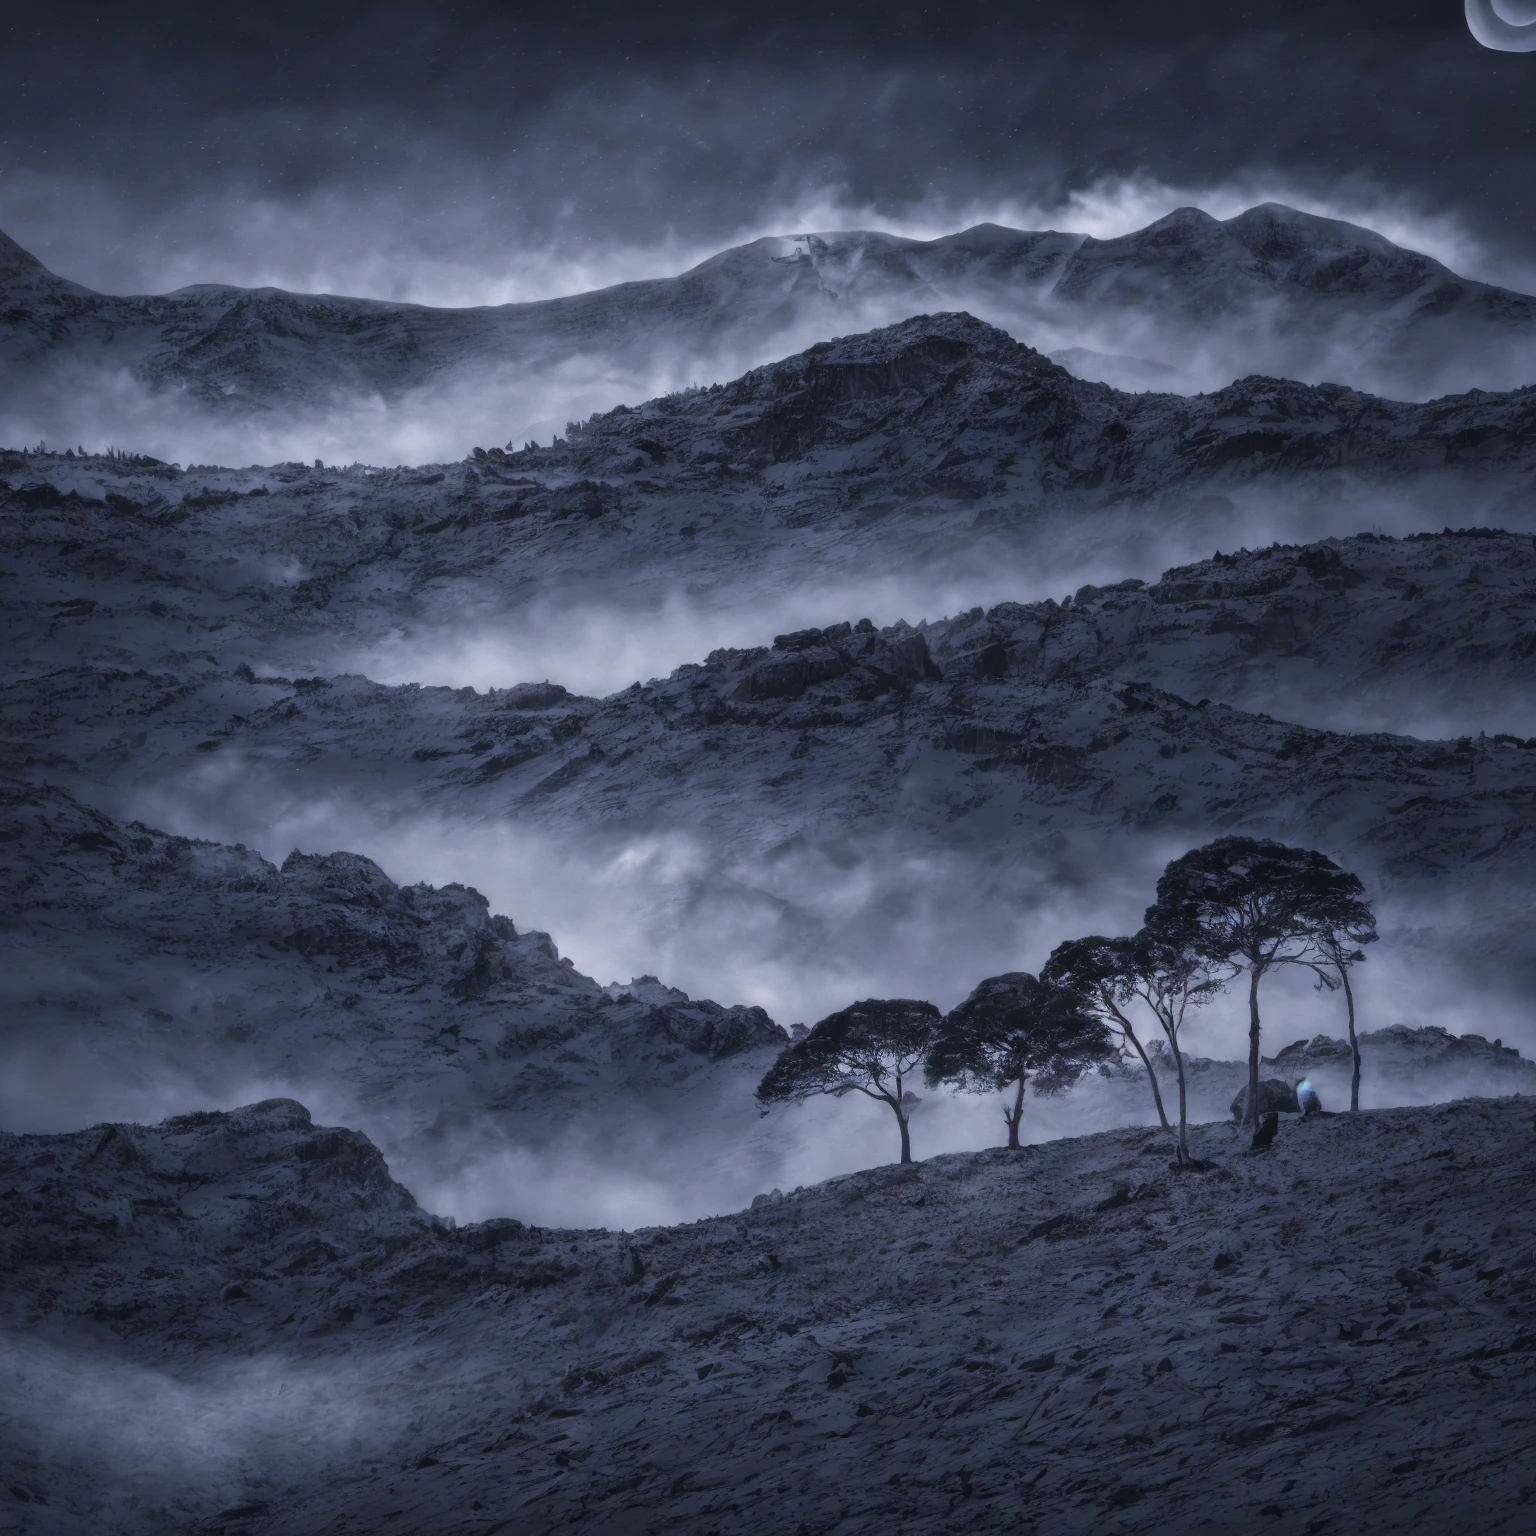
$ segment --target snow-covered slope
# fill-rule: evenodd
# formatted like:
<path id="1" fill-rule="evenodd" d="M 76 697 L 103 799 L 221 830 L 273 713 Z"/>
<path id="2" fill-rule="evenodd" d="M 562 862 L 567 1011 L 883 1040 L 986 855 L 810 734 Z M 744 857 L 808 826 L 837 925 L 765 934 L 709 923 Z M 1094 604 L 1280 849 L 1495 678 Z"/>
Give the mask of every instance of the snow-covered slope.
<path id="1" fill-rule="evenodd" d="M 1270 1152 L 1252 1156 L 1221 1126 L 1194 1133 L 1205 1172 L 1173 1175 L 1164 1138 L 1135 1131 L 873 1169 L 690 1226 L 621 1234 L 534 1229 L 506 1219 L 451 1231 L 421 1212 L 362 1136 L 320 1127 L 293 1101 L 50 1137 L 0 1136 L 0 1277 L 5 1383 L 0 1459 L 11 1527 L 34 1536 L 211 1532 L 248 1536 L 649 1529 L 956 1533 L 984 1526 L 1092 1533 L 1517 1530 L 1525 1519 L 1536 1318 L 1536 1146 L 1529 1098 L 1288 1122 Z"/>
<path id="2" fill-rule="evenodd" d="M 1536 300 L 1469 280 L 1366 229 L 1268 203 L 1224 222 L 1189 207 L 1115 240 L 981 226 L 926 243 L 867 231 L 766 238 L 722 253 L 681 275 L 532 303 L 457 310 L 372 300 L 200 285 L 162 296 L 108 297 L 55 277 L 18 246 L 0 235 L 0 419 L 9 437 L 145 436 L 231 450 L 234 422 L 271 440 L 334 441 L 338 457 L 368 457 L 393 434 L 422 432 L 458 453 L 502 414 L 500 440 L 559 429 L 561 421 L 691 382 L 723 379 L 808 342 L 941 309 L 965 308 L 1073 361 L 1086 375 L 1133 387 L 1215 388 L 1250 372 L 1339 381 L 1396 397 L 1419 398 L 1472 387 L 1509 388 L 1536 380 Z"/>

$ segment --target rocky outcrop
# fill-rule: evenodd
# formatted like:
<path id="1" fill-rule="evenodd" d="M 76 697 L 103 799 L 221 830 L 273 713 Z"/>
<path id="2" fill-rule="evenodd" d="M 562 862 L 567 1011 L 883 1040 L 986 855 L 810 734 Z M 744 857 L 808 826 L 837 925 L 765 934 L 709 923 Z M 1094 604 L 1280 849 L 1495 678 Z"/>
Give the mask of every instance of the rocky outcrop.
<path id="1" fill-rule="evenodd" d="M 13 1327 L 28 1280 L 52 1273 L 57 1283 L 37 1301 L 29 1321 L 67 1328 L 91 1321 L 128 1336 L 163 1333 L 175 1321 L 180 1338 L 206 1348 L 257 1335 L 293 1340 L 397 1320 L 405 1307 L 439 1306 L 471 1284 L 533 1272 L 553 1245 L 513 1219 L 460 1228 L 421 1211 L 409 1191 L 392 1179 L 380 1150 L 354 1129 L 315 1126 L 306 1107 L 290 1099 L 272 1099 L 230 1111 L 197 1111 L 149 1125 L 112 1124 L 61 1135 L 0 1135 L 0 1271 L 9 1277 L 0 1294 Z"/>
<path id="2" fill-rule="evenodd" d="M 154 1085 L 167 1076 L 218 1102 L 255 1080 L 325 1097 L 365 1125 L 415 1177 L 433 1179 L 506 1149 L 537 1147 L 588 1123 L 605 1123 L 615 1147 L 645 1145 L 657 1118 L 673 1117 L 678 1147 L 711 1142 L 720 1121 L 744 1110 L 755 1081 L 788 1038 L 760 1007 L 725 1006 L 659 984 L 614 996 L 561 958 L 547 933 L 521 932 L 472 888 L 396 885 L 372 860 L 353 854 L 291 855 L 279 870 L 255 853 L 115 821 L 54 789 L 0 789 L 0 929 L 16 962 L 3 1042 L 4 1114 L 11 1125 L 81 1112 L 81 1106 L 165 1102 Z M 71 1063 L 69 1094 L 27 1090 L 49 1059 Z"/>
<path id="3" fill-rule="evenodd" d="M 1412 1026 L 1399 1024 L 1360 1035 L 1360 1051 L 1372 1074 L 1390 1082 L 1415 1081 L 1424 1085 L 1439 1080 L 1448 1092 L 1536 1093 L 1536 1063 L 1524 1057 L 1516 1047 L 1472 1033 L 1457 1035 L 1438 1025 Z M 1318 1035 L 1279 1050 L 1271 1060 L 1290 1077 L 1320 1070 L 1348 1071 L 1352 1060 L 1348 1042 Z M 1473 1089 L 1465 1087 L 1470 1079 L 1477 1084 Z"/>
<path id="4" fill-rule="evenodd" d="M 1295 1085 L 1279 1079 L 1260 1078 L 1258 1095 L 1259 1113 L 1261 1117 L 1274 1113 L 1300 1114 L 1302 1107 L 1299 1101 Z M 1235 1122 L 1245 1119 L 1248 1102 L 1248 1089 L 1246 1084 L 1233 1099 L 1229 1108 L 1230 1118 Z"/>

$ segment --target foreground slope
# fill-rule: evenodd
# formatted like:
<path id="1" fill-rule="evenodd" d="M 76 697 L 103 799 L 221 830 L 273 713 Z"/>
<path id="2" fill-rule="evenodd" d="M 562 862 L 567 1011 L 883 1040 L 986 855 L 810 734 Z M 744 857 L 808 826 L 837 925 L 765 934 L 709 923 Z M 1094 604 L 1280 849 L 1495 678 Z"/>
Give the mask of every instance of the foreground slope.
<path id="1" fill-rule="evenodd" d="M 2 1462 L 17 1531 L 274 1533 L 713 1530 L 970 1532 L 980 1527 L 1109 1533 L 1522 1529 L 1531 1496 L 1529 1398 L 1536 1361 L 1536 1149 L 1529 1098 L 1288 1122 L 1271 1152 L 1248 1156 L 1224 1127 L 1195 1132 L 1206 1172 L 1174 1176 L 1164 1140 L 1136 1131 L 869 1170 L 693 1226 L 622 1233 L 541 1230 L 505 1220 L 451 1231 L 422 1213 L 356 1133 L 318 1129 L 292 1101 L 57 1137 L 0 1137 L 0 1297 L 9 1370 Z"/>

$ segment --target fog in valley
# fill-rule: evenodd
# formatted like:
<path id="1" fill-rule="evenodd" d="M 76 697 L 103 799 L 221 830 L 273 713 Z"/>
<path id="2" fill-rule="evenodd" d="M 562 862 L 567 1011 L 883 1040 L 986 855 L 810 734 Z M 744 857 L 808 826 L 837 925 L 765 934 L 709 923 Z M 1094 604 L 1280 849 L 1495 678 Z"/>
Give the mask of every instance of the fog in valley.
<path id="1" fill-rule="evenodd" d="M 482 1 L 104 9 L 61 0 L 0 30 L 0 1536 L 593 1536 L 1014 1531 L 1077 1536 L 1525 1529 L 1536 1318 L 1536 944 L 1536 207 L 1529 166 L 1536 0 L 1296 0 L 1285 8 L 1074 6 L 495 7 Z M 1261 1111 L 1246 1121 L 1251 973 L 1232 962 L 1185 1013 L 1176 1059 L 1144 999 L 1098 1039 L 1104 996 L 1005 987 L 964 1014 L 979 982 L 1042 969 L 1065 941 L 1136 934 L 1170 861 L 1226 836 L 1312 849 L 1360 878 L 1378 930 L 1312 865 L 1306 948 L 1261 976 Z M 789 1082 L 806 1030 L 862 1000 L 920 1000 L 976 1034 L 930 1085 L 943 1046 L 919 1010 L 898 1114 L 845 1077 Z M 1031 1063 L 1016 1150 L 988 1027 L 1072 1068 Z M 1183 956 L 1223 952 L 1210 910 L 1171 932 Z"/>
<path id="2" fill-rule="evenodd" d="M 181 464 L 255 464 L 291 461 L 385 465 L 455 462 L 473 447 L 552 441 L 571 421 L 678 390 L 722 382 L 826 338 L 885 326 L 922 310 L 966 310 L 1059 360 L 1078 376 L 1133 391 L 1210 392 L 1252 373 L 1341 383 L 1390 398 L 1419 399 L 1476 388 L 1511 389 L 1536 381 L 1536 340 L 1505 328 L 1404 350 L 1389 339 L 1400 313 L 1311 319 L 1305 304 L 1251 298 L 1197 323 L 1144 306 L 1063 303 L 1018 272 L 990 273 L 982 262 L 895 279 L 888 253 L 835 231 L 875 231 L 906 241 L 931 241 L 981 224 L 1115 240 L 1185 207 L 1225 220 L 1268 201 L 1364 226 L 1471 279 L 1536 290 L 1536 269 L 1456 217 L 1366 183 L 1325 188 L 1278 174 L 1174 185 L 1142 173 L 1099 178 L 1042 195 L 923 198 L 884 206 L 858 201 L 834 184 L 777 191 L 742 224 L 634 248 L 580 229 L 553 241 L 526 230 L 471 259 L 462 248 L 424 250 L 418 242 L 443 238 L 401 221 L 395 198 L 344 207 L 334 189 L 318 190 L 308 204 L 239 198 L 167 208 L 129 269 L 100 273 L 110 293 L 193 291 L 210 284 L 452 307 L 537 303 L 619 284 L 669 279 L 727 248 L 763 242 L 747 269 L 753 289 L 690 342 L 664 319 L 626 337 L 600 330 L 581 341 L 563 336 L 554 317 L 536 319 L 504 357 L 423 362 L 430 378 L 385 391 L 314 381 L 319 397 L 286 407 L 281 396 L 251 400 L 231 386 L 212 404 L 183 382 L 146 383 L 142 355 L 118 341 L 55 352 L 45 373 L 20 384 L 26 365 L 0 357 L 19 387 L 0 390 L 0 443 L 123 447 Z M 0 225 L 63 278 L 92 282 L 89 264 L 71 265 L 71 216 L 87 189 L 21 176 L 0 209 Z M 814 267 L 815 284 L 791 299 L 766 296 L 774 260 Z M 835 241 L 817 255 L 807 236 Z"/>
<path id="3" fill-rule="evenodd" d="M 1088 932 L 1133 932 L 1164 862 L 1208 835 L 1203 827 L 1161 837 L 1076 838 L 1046 865 L 1016 855 L 1005 836 L 940 847 L 890 832 L 795 840 L 761 859 L 674 830 L 648 837 L 555 835 L 507 822 L 458 823 L 418 812 L 382 820 L 348 798 L 277 807 L 256 776 L 204 797 L 144 794 L 120 812 L 189 835 L 247 844 L 279 863 L 290 849 L 366 853 L 398 882 L 469 883 L 520 928 L 546 929 L 575 968 L 605 984 L 650 974 L 697 997 L 763 1006 L 782 1026 L 815 1020 L 861 997 L 911 996 L 952 1008 L 984 975 L 1038 967 L 1056 943 Z M 17 1001 L 42 996 L 113 1019 L 148 1009 L 207 1018 L 208 1047 L 186 1060 L 143 1059 L 127 1077 L 94 1061 L 89 1046 L 8 1055 L 5 1118 L 15 1129 L 48 1130 L 246 1103 L 279 1094 L 300 1098 L 321 1122 L 358 1126 L 387 1151 L 394 1171 L 429 1209 L 467 1221 L 508 1214 L 540 1223 L 630 1229 L 741 1208 L 764 1189 L 794 1187 L 892 1158 L 896 1131 L 890 1112 L 857 1096 L 761 1114 L 750 1098 L 757 1074 L 746 1061 L 709 1069 L 680 1105 L 609 1081 L 564 1118 L 479 1124 L 457 1117 L 423 1140 L 419 1110 L 360 1099 L 348 1082 L 310 1072 L 301 1057 L 253 1078 L 213 1044 L 228 988 L 264 983 L 147 959 L 122 977 L 87 949 L 69 972 L 19 965 L 6 986 Z M 1518 955 L 1506 966 L 1474 938 L 1498 898 L 1487 891 L 1474 913 L 1423 890 L 1415 903 L 1380 901 L 1381 939 L 1355 977 L 1360 1031 L 1433 1025 L 1536 1051 Z M 1157 1120 L 1140 1066 L 1134 1060 L 1111 1081 L 1091 1077 L 1063 1098 L 1033 1101 L 1024 1121 L 1027 1141 Z M 1265 1052 L 1317 1035 L 1344 1036 L 1343 1002 L 1299 969 L 1270 977 L 1263 993 Z M 998 1145 L 1001 1099 L 925 1089 L 912 1129 L 919 1156 Z M 1246 999 L 1241 981 L 1187 1023 L 1185 1052 L 1232 1063 L 1246 1057 Z M 1367 1068 L 1363 1104 L 1426 1102 L 1490 1088 L 1486 1077 L 1452 1080 L 1433 1068 L 1381 1081 Z M 1193 1119 L 1225 1119 L 1232 1074 L 1194 1088 Z M 1347 1102 L 1347 1076 L 1319 1080 L 1328 1106 Z M 1173 1105 L 1173 1067 L 1161 1065 L 1164 1100 Z"/>

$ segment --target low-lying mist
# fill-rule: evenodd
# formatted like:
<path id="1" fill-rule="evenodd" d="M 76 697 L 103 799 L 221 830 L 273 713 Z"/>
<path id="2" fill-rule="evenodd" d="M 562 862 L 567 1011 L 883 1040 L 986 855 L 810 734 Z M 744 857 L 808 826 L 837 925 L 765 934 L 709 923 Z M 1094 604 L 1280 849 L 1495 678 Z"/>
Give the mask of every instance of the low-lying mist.
<path id="1" fill-rule="evenodd" d="M 278 812 L 255 797 L 230 797 L 223 818 L 165 801 L 141 807 L 153 822 L 248 844 L 279 860 L 290 848 L 364 851 L 398 881 L 470 882 L 521 927 L 547 929 L 577 969 L 608 983 L 647 973 L 720 1003 L 760 1003 L 782 1024 L 809 1023 L 863 996 L 915 996 L 949 1009 L 987 974 L 1038 967 L 1058 941 L 1087 932 L 1127 933 L 1137 926 L 1163 863 L 1191 840 L 1133 836 L 1066 847 L 1051 861 L 1018 858 L 1006 844 L 922 849 L 893 834 L 800 839 L 752 859 L 679 833 L 642 837 L 553 836 L 506 823 L 374 819 L 366 806 L 338 801 Z M 758 1194 L 893 1160 L 897 1142 L 890 1112 L 857 1096 L 760 1114 L 751 1092 L 768 1059 L 688 1060 L 675 1090 L 637 1089 L 618 1065 L 541 1114 L 466 1113 L 449 1082 L 416 1077 L 410 1046 L 382 1097 L 325 1068 L 322 1051 L 293 1053 L 253 1073 L 251 1048 L 221 1046 L 226 997 L 271 986 L 256 958 L 232 956 L 215 970 L 151 950 L 112 961 L 117 941 L 75 949 L 67 964 L 37 939 L 17 944 L 1 1001 L 16 1022 L 0 1076 L 0 1124 L 13 1131 L 65 1130 L 105 1120 L 146 1120 L 284 1095 L 304 1101 L 319 1122 L 361 1128 L 387 1153 L 392 1171 L 428 1209 L 466 1222 L 505 1214 L 546 1225 L 634 1229 L 738 1209 Z M 1496 1037 L 1531 1054 L 1536 1040 L 1519 980 L 1475 939 L 1487 915 L 1430 895 L 1380 902 L 1383 938 L 1354 976 L 1361 1032 L 1403 1023 Z M 1149 1091 L 1135 1070 L 1030 1104 L 1024 1138 L 1034 1141 L 1156 1120 Z M 1003 1136 L 997 1095 L 955 1095 L 918 1084 L 912 1136 L 917 1157 L 998 1145 Z M 1298 967 L 1269 977 L 1262 994 L 1266 1052 L 1315 1035 L 1344 1037 L 1344 1002 Z M 1240 1062 L 1246 1053 L 1246 1000 L 1241 984 L 1190 1018 L 1183 1044 L 1188 1055 Z M 1363 1104 L 1423 1102 L 1508 1088 L 1434 1074 L 1378 1079 L 1368 1067 Z M 196 1047 L 168 1056 L 148 1018 L 203 1019 Z M 1231 1074 L 1195 1088 L 1194 1120 L 1224 1119 Z M 1341 1082 L 1323 1080 L 1325 1107 L 1347 1104 Z M 1173 1073 L 1161 1068 L 1165 1102 L 1174 1104 Z M 367 1025 L 366 1000 L 346 1028 Z M 48 1019 L 92 1021 L 64 1030 Z"/>
<path id="2" fill-rule="evenodd" d="M 1058 941 L 1087 932 L 1127 933 L 1138 926 L 1162 865 L 1197 838 L 1124 838 L 1067 845 L 1048 863 L 1018 858 L 1006 844 L 918 847 L 894 833 L 795 838 L 763 857 L 741 855 L 680 832 L 642 836 L 549 835 L 507 822 L 460 823 L 427 817 L 379 822 L 366 807 L 339 800 L 279 809 L 248 798 L 222 816 L 146 801 L 140 814 L 181 831 L 246 842 L 278 860 L 291 848 L 364 851 L 397 880 L 471 883 L 521 926 L 547 929 L 577 969 L 605 983 L 651 973 L 697 997 L 762 1005 L 779 1023 L 812 1022 L 859 997 L 914 996 L 951 1008 L 985 975 L 1038 967 Z M 391 1151 L 393 1169 L 431 1209 L 466 1220 L 508 1213 L 547 1222 L 631 1227 L 738 1208 L 763 1189 L 801 1184 L 892 1158 L 895 1132 L 884 1107 L 843 1102 L 776 1111 L 760 1122 L 746 1077 L 702 1090 L 694 1120 L 655 1113 L 637 1098 L 605 1100 L 556 1136 L 521 1142 L 500 1126 L 448 1125 L 426 1145 L 394 1134 L 386 1112 L 352 1102 L 344 1089 L 318 1080 L 292 1088 L 320 1116 L 359 1124 Z M 1383 937 L 1356 976 L 1359 1030 L 1431 1024 L 1536 1051 L 1536 1034 L 1520 991 L 1518 954 L 1502 962 L 1470 939 L 1487 916 L 1431 894 L 1380 901 Z M 1266 1052 L 1317 1034 L 1344 1037 L 1344 1003 L 1298 967 L 1267 980 L 1263 995 Z M 1029 1112 L 1026 1135 L 1036 1139 L 1155 1119 L 1143 1087 L 1090 1082 L 1061 1100 L 1044 1100 Z M 921 1090 L 925 1101 L 913 1126 L 918 1156 L 995 1144 L 1001 1133 L 997 1100 Z M 1246 1057 L 1247 1002 L 1240 986 L 1191 1017 L 1184 1044 L 1189 1055 L 1232 1061 Z M 1365 1104 L 1436 1100 L 1446 1083 L 1368 1085 Z M 1197 1119 L 1222 1117 L 1231 1087 L 1192 1108 Z M 1163 1070 L 1165 1097 L 1172 1103 L 1172 1071 Z"/>
<path id="3" fill-rule="evenodd" d="M 213 404 L 171 386 L 147 387 L 130 364 L 105 353 L 51 354 L 42 371 L 11 363 L 12 379 L 0 393 L 0 443 L 116 444 L 178 463 L 250 464 L 297 460 L 394 464 L 455 461 L 475 446 L 548 442 L 573 420 L 691 386 L 722 382 L 823 340 L 900 321 L 919 311 L 966 310 L 1046 353 L 1059 354 L 1075 373 L 1129 390 L 1210 391 L 1252 374 L 1340 382 L 1388 398 L 1423 399 L 1473 388 L 1511 389 L 1536 379 L 1536 340 L 1490 330 L 1410 338 L 1395 312 L 1318 315 L 1280 300 L 1256 303 L 1205 322 L 1163 309 L 1156 291 L 1144 306 L 1067 305 L 1019 282 L 961 277 L 891 286 L 857 257 L 826 269 L 813 296 L 769 304 L 752 292 L 690 337 L 670 314 L 633 335 L 585 350 L 562 332 L 563 322 L 536 323 L 518 355 L 498 360 L 488 351 L 385 392 L 325 385 L 331 361 L 317 359 L 312 386 L 300 362 L 290 387 L 268 399 L 247 400 L 238 380 Z M 1263 176 L 1237 177 L 1219 185 L 1176 187 L 1142 176 L 1104 178 L 1046 200 L 1005 196 L 954 203 L 931 199 L 889 210 L 851 203 L 843 191 L 818 185 L 777 200 L 748 223 L 720 234 L 719 244 L 634 246 L 582 236 L 579 259 L 543 246 L 504 250 L 478 275 L 416 252 L 415 271 L 405 276 L 406 250 L 384 259 L 375 240 L 352 262 L 334 245 L 332 272 L 313 250 L 293 261 L 317 228 L 336 229 L 297 209 L 241 207 L 225 211 L 262 227 L 233 247 L 248 282 L 442 304 L 515 303 L 680 272 L 713 250 L 806 231 L 876 229 L 922 241 L 981 223 L 1112 237 L 1132 231 L 1180 206 L 1199 206 L 1221 219 L 1268 199 L 1364 224 L 1469 273 L 1525 281 L 1531 274 L 1478 244 L 1451 216 L 1427 214 L 1377 189 L 1341 187 L 1332 195 Z M 167 277 L 198 282 L 184 246 Z M 209 270 L 240 276 L 209 252 Z M 277 236 L 290 223 L 306 233 L 296 240 Z"/>
<path id="4" fill-rule="evenodd" d="M 1152 584 L 1170 569 L 1208 559 L 1213 552 L 1301 543 L 1360 532 L 1397 537 L 1438 530 L 1447 523 L 1536 530 L 1536 513 L 1495 492 L 1451 506 L 1448 492 L 1358 490 L 1325 499 L 1294 491 L 1248 488 L 1156 516 L 1114 513 L 1022 524 L 1003 541 L 989 540 L 881 570 L 877 553 L 833 575 L 807 575 L 790 550 L 765 553 L 747 568 L 710 565 L 703 551 L 693 580 L 666 580 L 641 571 L 611 571 L 510 604 L 477 592 L 367 640 L 314 645 L 304 658 L 306 671 L 361 674 L 380 682 L 494 689 L 529 681 L 555 681 L 577 694 L 604 697 L 702 660 L 714 649 L 766 646 L 775 635 L 868 617 L 878 626 L 932 621 L 1005 602 L 1061 601 L 1084 586 L 1106 587 L 1133 577 Z M 1388 732 L 1432 740 L 1499 731 L 1536 736 L 1536 695 L 1499 677 L 1480 678 L 1466 668 L 1405 680 L 1392 669 L 1363 666 L 1337 686 L 1323 668 L 1280 655 L 1257 659 L 1231 694 L 1211 678 L 1170 676 L 1167 687 L 1291 721 L 1345 733 Z M 285 657 L 254 655 L 257 670 L 285 670 Z"/>
<path id="5" fill-rule="evenodd" d="M 8 446 L 120 446 L 178 464 L 256 465 L 291 461 L 403 465 L 455 462 L 475 447 L 549 443 L 573 421 L 691 387 L 723 383 L 824 340 L 899 322 L 917 312 L 917 301 L 846 303 L 802 317 L 797 323 L 701 350 L 678 350 L 659 335 L 636 348 L 639 357 L 590 354 L 449 369 L 401 393 L 313 391 L 318 396 L 291 410 L 277 400 L 251 405 L 234 396 L 213 406 L 173 386 L 147 386 L 124 366 L 51 363 L 43 377 L 20 376 L 0 393 L 0 442 Z M 1207 334 L 1125 311 L 1107 319 L 962 289 L 927 295 L 924 310 L 969 312 L 1060 361 L 1079 377 L 1121 389 L 1191 395 L 1220 389 L 1251 374 L 1342 384 L 1389 399 L 1420 400 L 1481 388 L 1496 391 L 1520 388 L 1536 377 L 1536 344 L 1489 340 L 1478 346 L 1417 347 L 1398 355 L 1386 345 L 1390 320 L 1338 323 L 1322 333 L 1305 330 L 1284 304 L 1258 308 Z"/>
<path id="6" fill-rule="evenodd" d="M 188 1499 L 223 1509 L 231 1519 L 257 1515 L 288 1479 L 318 1476 L 327 1464 L 358 1462 L 386 1452 L 409 1418 L 392 1386 L 393 1372 L 408 1362 L 403 1356 L 360 1362 L 301 1363 L 272 1352 L 202 1365 L 156 1368 L 93 1337 L 90 1346 L 0 1331 L 0 1371 L 6 1383 L 4 1413 L 7 1470 L 21 1483 L 9 1496 L 27 1511 L 26 1530 L 66 1532 L 54 1510 L 62 1477 L 85 1479 L 101 1492 L 94 1523 L 104 1528 L 147 1529 L 158 1512 L 163 1530 L 183 1527 Z M 29 1489 L 31 1466 L 47 1470 Z"/>

